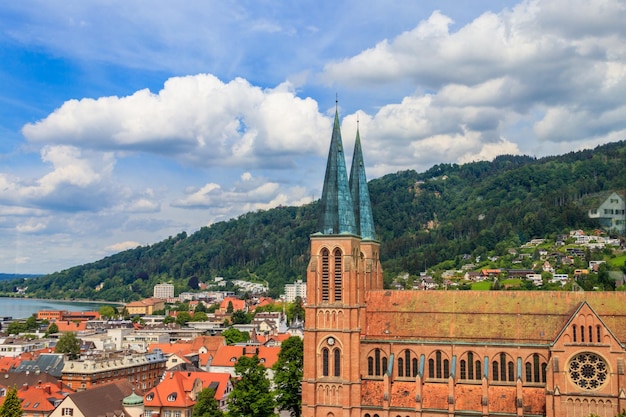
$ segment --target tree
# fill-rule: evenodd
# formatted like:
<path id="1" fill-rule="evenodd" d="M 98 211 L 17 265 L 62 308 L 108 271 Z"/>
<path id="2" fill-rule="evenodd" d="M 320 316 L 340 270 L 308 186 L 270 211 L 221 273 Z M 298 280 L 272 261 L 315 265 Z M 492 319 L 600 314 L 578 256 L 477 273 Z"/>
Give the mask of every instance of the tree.
<path id="1" fill-rule="evenodd" d="M 288 411 L 292 417 L 300 417 L 301 413 L 302 395 L 301 385 L 303 374 L 303 343 L 302 339 L 296 336 L 291 336 L 282 343 L 277 362 L 273 365 L 274 373 L 274 381 L 276 393 L 276 401 L 279 409 Z"/>
<path id="2" fill-rule="evenodd" d="M 0 416 L 5 417 L 21 417 L 23 413 L 22 411 L 21 402 L 18 397 L 16 388 L 10 388 L 2 405 L 0 408 Z"/>
<path id="3" fill-rule="evenodd" d="M 228 398 L 228 413 L 229 417 L 268 417 L 275 416 L 274 411 L 275 404 L 271 390 L 270 382 L 266 376 L 266 371 L 264 367 L 260 362 L 258 356 L 251 357 L 241 356 L 235 365 L 235 373 L 240 379 L 234 387 Z"/>
<path id="4" fill-rule="evenodd" d="M 68 354 L 70 359 L 76 359 L 80 353 L 80 341 L 77 337 L 75 333 L 71 332 L 65 332 L 58 340 L 55 349 L 55 353 L 61 353 Z"/>
<path id="5" fill-rule="evenodd" d="M 220 408 L 218 402 L 215 398 L 215 391 L 210 388 L 206 388 L 199 392 L 197 397 L 197 401 L 193 408 L 192 417 L 222 417 L 224 414 Z"/>
<path id="6" fill-rule="evenodd" d="M 228 314 L 233 313 L 234 308 L 233 305 L 232 301 L 229 301 L 227 306 L 227 310 L 226 311 Z"/>
<path id="7" fill-rule="evenodd" d="M 12 334 L 17 334 L 15 335 L 22 333 L 26 331 L 26 325 L 23 323 L 17 321 L 13 321 L 8 325 L 7 329 L 7 333 L 11 335 Z"/>
<path id="8" fill-rule="evenodd" d="M 208 321 L 209 318 L 205 312 L 195 312 L 193 316 L 192 321 L 197 322 L 203 322 Z"/>
<path id="9" fill-rule="evenodd" d="M 46 331 L 46 337 L 50 335 L 51 334 L 57 333 L 59 331 L 58 326 L 56 323 L 51 323 L 53 324 L 50 324 Z"/>
<path id="10" fill-rule="evenodd" d="M 232 313 L 231 319 L 233 324 L 248 324 L 252 322 L 254 314 L 249 314 L 242 310 L 237 310 Z"/>
<path id="11" fill-rule="evenodd" d="M 176 317 L 176 318 L 175 322 L 181 326 L 185 325 L 186 323 L 192 320 L 192 318 L 189 312 L 187 311 L 179 311 Z"/>
<path id="12" fill-rule="evenodd" d="M 235 328 L 231 327 L 221 332 L 221 335 L 224 336 L 226 343 L 230 345 L 237 343 L 247 342 L 250 336 L 247 332 L 243 332 Z"/>
<path id="13" fill-rule="evenodd" d="M 112 318 L 116 316 L 117 312 L 115 308 L 111 306 L 106 305 L 101 307 L 100 306 L 99 312 L 102 317 L 107 318 Z"/>
<path id="14" fill-rule="evenodd" d="M 25 323 L 27 331 L 34 330 L 38 328 L 38 325 L 36 317 L 32 316 L 31 316 L 27 318 Z"/>

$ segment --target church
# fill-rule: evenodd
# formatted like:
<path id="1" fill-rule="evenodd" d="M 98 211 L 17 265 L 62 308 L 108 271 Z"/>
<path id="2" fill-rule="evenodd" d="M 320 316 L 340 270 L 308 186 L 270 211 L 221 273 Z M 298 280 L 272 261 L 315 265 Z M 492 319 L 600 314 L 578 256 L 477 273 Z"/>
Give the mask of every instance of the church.
<path id="1" fill-rule="evenodd" d="M 307 294 L 302 391 L 302 415 L 306 417 L 368 417 L 539 416 L 558 417 L 615 416 L 626 408 L 626 380 L 624 362 L 626 354 L 626 294 L 618 292 L 466 291 L 393 291 L 383 289 L 383 274 L 379 258 L 380 243 L 376 238 L 358 129 L 349 176 L 346 167 L 338 114 L 336 110 L 326 169 L 317 230 L 310 236 L 310 260 L 307 270 Z"/>

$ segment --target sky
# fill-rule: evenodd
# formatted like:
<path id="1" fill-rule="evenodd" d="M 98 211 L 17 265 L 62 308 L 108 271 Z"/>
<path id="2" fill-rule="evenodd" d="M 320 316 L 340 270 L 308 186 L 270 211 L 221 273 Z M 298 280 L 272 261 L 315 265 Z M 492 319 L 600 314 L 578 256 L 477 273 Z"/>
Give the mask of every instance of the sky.
<path id="1" fill-rule="evenodd" d="M 348 167 L 358 125 L 368 180 L 402 170 L 424 171 L 436 164 L 491 160 L 500 154 L 556 155 L 626 139 L 626 3 L 618 0 L 471 0 L 371 1 L 187 0 L 183 2 L 122 0 L 28 0 L 0 3 L 0 273 L 50 273 L 103 258 L 123 250 L 151 244 L 253 211 L 311 202 L 320 196 L 334 113 L 339 112 Z"/>

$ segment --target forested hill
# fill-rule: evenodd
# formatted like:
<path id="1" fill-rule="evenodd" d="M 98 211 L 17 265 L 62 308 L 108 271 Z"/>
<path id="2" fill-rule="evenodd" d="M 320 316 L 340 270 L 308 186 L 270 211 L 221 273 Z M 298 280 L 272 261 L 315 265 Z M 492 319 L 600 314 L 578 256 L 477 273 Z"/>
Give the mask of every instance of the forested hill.
<path id="1" fill-rule="evenodd" d="M 422 173 L 403 171 L 370 181 L 370 191 L 377 232 L 382 243 L 381 256 L 387 279 L 400 272 L 416 273 L 441 262 L 465 254 L 499 253 L 535 237 L 544 237 L 577 228 L 590 229 L 598 225 L 587 217 L 587 210 L 609 191 L 623 193 L 626 188 L 626 142 L 622 141 L 587 150 L 539 159 L 525 156 L 500 156 L 492 162 L 478 162 L 461 165 L 440 164 Z M 215 224 L 188 235 L 184 232 L 161 242 L 122 252 L 93 263 L 27 281 L 29 295 L 50 298 L 84 298 L 116 301 L 137 299 L 151 295 L 154 284 L 166 281 L 174 282 L 178 292 L 193 289 L 199 282 L 208 282 L 217 275 L 229 279 L 255 279 L 268 282 L 274 296 L 283 291 L 283 284 L 304 277 L 308 260 L 309 235 L 315 231 L 318 202 L 300 207 L 285 207 L 245 214 L 236 219 Z M 23 281 L 0 281 L 0 292 L 5 295 L 18 285 L 25 285 Z"/>

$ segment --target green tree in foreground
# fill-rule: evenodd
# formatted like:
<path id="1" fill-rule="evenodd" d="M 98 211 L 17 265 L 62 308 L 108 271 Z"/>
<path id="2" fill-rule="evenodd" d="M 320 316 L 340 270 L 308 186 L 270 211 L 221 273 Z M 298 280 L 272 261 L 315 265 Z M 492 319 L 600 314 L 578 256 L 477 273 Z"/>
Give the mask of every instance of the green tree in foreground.
<path id="1" fill-rule="evenodd" d="M 47 338 L 50 334 L 58 333 L 57 332 L 59 331 L 58 327 L 56 323 L 51 323 L 47 329 L 45 334 Z"/>
<path id="2" fill-rule="evenodd" d="M 115 308 L 111 306 L 107 305 L 99 307 L 99 311 L 100 315 L 104 318 L 112 318 L 116 316 L 117 312 Z"/>
<path id="3" fill-rule="evenodd" d="M 250 336 L 247 332 L 243 332 L 236 328 L 231 327 L 221 332 L 221 335 L 225 337 L 226 344 L 231 345 L 237 343 L 247 342 Z"/>
<path id="4" fill-rule="evenodd" d="M 303 340 L 296 336 L 291 336 L 282 343 L 277 362 L 272 366 L 275 372 L 274 378 L 277 407 L 281 410 L 285 410 L 289 412 L 292 417 L 300 417 L 301 413 L 302 395 L 301 385 L 303 374 Z"/>
<path id="5" fill-rule="evenodd" d="M 274 412 L 275 402 L 270 387 L 270 381 L 267 379 L 265 367 L 260 363 L 259 359 L 256 355 L 252 357 L 241 356 L 235 365 L 235 369 L 236 375 L 241 378 L 236 384 L 230 394 L 228 400 L 228 417 L 270 417 L 275 416 Z"/>
<path id="6" fill-rule="evenodd" d="M 197 397 L 197 401 L 193 408 L 192 417 L 223 417 L 224 414 L 219 407 L 218 401 L 215 398 L 215 391 L 210 388 L 206 388 L 199 392 Z"/>
<path id="7" fill-rule="evenodd" d="M 22 412 L 21 402 L 17 395 L 17 390 L 14 388 L 9 389 L 3 404 L 0 408 L 0 416 L 5 417 L 21 417 L 23 413 Z"/>
<path id="8" fill-rule="evenodd" d="M 58 340 L 55 349 L 55 353 L 63 353 L 68 355 L 70 359 L 75 359 L 79 357 L 80 351 L 80 341 L 77 337 L 75 333 L 69 332 L 65 332 Z"/>

